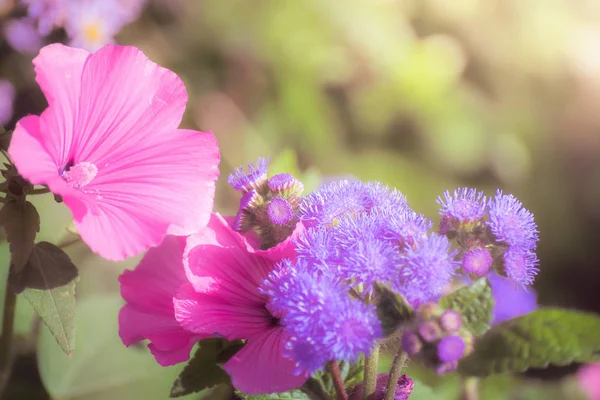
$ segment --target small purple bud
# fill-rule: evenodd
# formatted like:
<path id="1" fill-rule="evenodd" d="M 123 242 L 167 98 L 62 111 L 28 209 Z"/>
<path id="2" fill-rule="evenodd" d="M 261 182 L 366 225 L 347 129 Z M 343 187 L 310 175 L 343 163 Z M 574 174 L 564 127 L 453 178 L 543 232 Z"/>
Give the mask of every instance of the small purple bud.
<path id="1" fill-rule="evenodd" d="M 429 343 L 433 342 L 437 340 L 442 336 L 442 332 L 440 326 L 436 323 L 432 321 L 424 321 L 418 328 L 419 334 L 424 341 Z"/>
<path id="2" fill-rule="evenodd" d="M 440 324 L 442 328 L 445 332 L 452 333 L 459 331 L 462 326 L 462 319 L 461 315 L 457 312 L 453 310 L 446 310 L 440 317 Z"/>
<path id="3" fill-rule="evenodd" d="M 296 179 L 293 175 L 285 173 L 281 173 L 273 176 L 269 179 L 268 184 L 270 190 L 276 194 L 293 192 L 296 194 L 301 194 L 304 188 L 302 182 Z"/>
<path id="4" fill-rule="evenodd" d="M 256 207 L 262 203 L 262 197 L 257 191 L 253 190 L 249 190 L 249 191 L 243 194 L 240 200 L 239 210 L 249 210 Z"/>
<path id="5" fill-rule="evenodd" d="M 254 189 L 244 193 L 241 198 L 239 208 L 232 226 L 235 231 L 241 232 L 245 232 L 251 229 L 255 221 L 253 209 L 254 209 L 263 202 L 262 197 Z"/>
<path id="6" fill-rule="evenodd" d="M 278 197 L 272 199 L 268 207 L 267 212 L 270 220 L 273 224 L 278 225 L 285 225 L 294 219 L 295 216 L 293 208 L 290 203 L 283 199 Z"/>
<path id="7" fill-rule="evenodd" d="M 449 216 L 445 215 L 440 219 L 438 230 L 439 235 L 446 235 L 450 232 L 454 230 L 454 228 L 452 224 L 452 220 Z"/>
<path id="8" fill-rule="evenodd" d="M 462 268 L 467 274 L 474 275 L 478 277 L 484 276 L 488 272 L 491 265 L 493 261 L 491 254 L 488 249 L 483 248 L 479 248 L 481 249 L 476 249 L 466 252 L 462 261 Z"/>
<path id="9" fill-rule="evenodd" d="M 447 337 L 442 338 L 438 344 L 437 352 L 439 360 L 443 363 L 458 361 L 463 355 L 465 350 L 465 344 L 463 338 L 456 335 L 446 336 Z"/>
<path id="10" fill-rule="evenodd" d="M 443 363 L 437 366 L 435 372 L 436 370 L 436 374 L 441 375 L 451 372 L 456 370 L 458 365 L 457 361 L 452 361 L 454 362 L 449 362 Z"/>
<path id="11" fill-rule="evenodd" d="M 418 335 L 413 332 L 407 331 L 402 335 L 401 340 L 402 349 L 411 357 L 419 353 L 422 347 L 422 343 Z"/>
<path id="12" fill-rule="evenodd" d="M 228 178 L 228 183 L 236 190 L 244 193 L 252 189 L 260 190 L 267 181 L 267 172 L 269 160 L 264 158 L 259 158 L 256 164 L 250 163 L 248 165 L 248 171 L 246 172 L 243 167 L 237 168 L 234 173 L 230 174 Z"/>

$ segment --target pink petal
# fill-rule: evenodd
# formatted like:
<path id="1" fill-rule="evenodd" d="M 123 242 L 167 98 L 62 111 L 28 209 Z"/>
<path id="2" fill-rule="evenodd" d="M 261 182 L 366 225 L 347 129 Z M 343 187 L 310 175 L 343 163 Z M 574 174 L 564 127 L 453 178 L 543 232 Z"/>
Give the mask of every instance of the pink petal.
<path id="1" fill-rule="evenodd" d="M 186 282 L 182 261 L 183 251 L 185 244 L 185 237 L 167 236 L 159 246 L 149 250 L 134 271 L 126 270 L 119 278 L 121 294 L 125 301 L 132 305 L 137 309 L 158 315 L 170 316 L 174 320 L 173 296 L 182 284 Z"/>
<path id="2" fill-rule="evenodd" d="M 147 313 L 142 311 L 131 305 L 126 305 L 119 311 L 119 334 L 124 344 L 128 346 L 146 339 L 152 341 L 148 346 L 155 357 L 158 363 L 164 366 L 172 365 L 189 360 L 191 350 L 198 340 L 204 337 L 190 332 L 182 328 L 172 316 L 165 316 Z"/>
<path id="3" fill-rule="evenodd" d="M 260 335 L 248 340 L 245 346 L 222 367 L 230 375 L 234 387 L 244 393 L 253 394 L 283 392 L 300 387 L 309 377 L 304 374 L 295 377 L 294 372 L 296 366 L 294 361 L 282 356 L 287 339 L 282 327 L 276 327 L 264 332 Z"/>
<path id="4" fill-rule="evenodd" d="M 230 298 L 233 293 L 228 287 L 215 286 L 212 293 L 197 293 L 190 283 L 182 285 L 173 300 L 175 311 L 175 317 L 182 327 L 195 333 L 210 336 L 223 336 L 229 340 L 246 339 L 268 330 L 274 319 L 266 309 L 264 303 L 249 303 L 239 302 Z"/>
<path id="5" fill-rule="evenodd" d="M 186 281 L 182 263 L 182 257 L 185 239 L 180 237 L 169 236 L 157 247 L 149 250 L 135 270 L 131 271 L 125 271 L 119 278 L 123 298 L 128 302 L 119 313 L 119 335 L 126 346 L 147 339 L 151 341 L 149 347 L 157 360 L 162 365 L 171 365 L 188 360 L 190 352 L 195 343 L 203 337 L 183 329 L 174 317 L 173 297 L 180 285 Z"/>
<path id="6" fill-rule="evenodd" d="M 234 301 L 256 303 L 266 303 L 265 297 L 258 292 L 258 288 L 275 266 L 275 262 L 250 252 L 243 237 L 229 226 L 223 217 L 218 214 L 213 214 L 207 227 L 196 234 L 188 236 L 184 258 L 184 265 L 188 279 L 198 293 L 210 291 L 213 285 L 218 284 L 220 290 L 227 290 L 231 292 L 230 299 Z"/>
<path id="7" fill-rule="evenodd" d="M 75 132 L 79 134 L 74 128 L 74 124 L 78 111 L 80 98 L 82 70 L 89 55 L 88 51 L 68 47 L 61 44 L 51 44 L 41 49 L 38 55 L 33 61 L 36 73 L 36 80 L 44 93 L 50 107 L 42 115 L 42 128 L 44 135 L 39 138 L 43 148 L 53 157 L 57 166 L 64 166 L 69 160 L 71 156 L 71 145 Z"/>
<path id="8" fill-rule="evenodd" d="M 283 242 L 269 249 L 265 250 L 260 250 L 260 240 L 256 232 L 252 230 L 241 234 L 245 240 L 248 250 L 253 253 L 277 262 L 285 258 L 291 259 L 292 261 L 296 259 L 296 248 L 294 241 L 305 229 L 303 222 L 299 221 L 291 235 Z M 235 219 L 235 216 L 228 216 L 224 218 L 228 225 L 233 229 L 233 223 Z"/>
<path id="9" fill-rule="evenodd" d="M 139 152 L 139 146 L 149 141 L 155 146 L 160 144 L 165 145 L 174 138 L 174 133 L 180 124 L 187 101 L 187 94 L 183 83 L 175 73 L 152 62 L 138 48 L 113 45 L 107 45 L 98 51 L 90 55 L 86 61 L 81 78 L 81 99 L 75 126 L 76 136 L 73 143 L 75 162 L 87 161 L 95 163 L 99 169 L 108 164 L 109 168 L 120 168 L 131 163 L 129 158 Z"/>

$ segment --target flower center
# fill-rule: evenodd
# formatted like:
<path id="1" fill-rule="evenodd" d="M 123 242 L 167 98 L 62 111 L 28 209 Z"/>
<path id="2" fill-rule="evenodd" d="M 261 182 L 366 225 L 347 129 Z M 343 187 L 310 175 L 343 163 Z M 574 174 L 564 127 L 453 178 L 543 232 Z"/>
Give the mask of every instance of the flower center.
<path id="1" fill-rule="evenodd" d="M 98 173 L 98 169 L 93 163 L 89 162 L 81 162 L 71 166 L 67 165 L 67 166 L 61 175 L 66 182 L 72 187 L 77 188 L 81 188 L 85 186 L 91 182 Z"/>

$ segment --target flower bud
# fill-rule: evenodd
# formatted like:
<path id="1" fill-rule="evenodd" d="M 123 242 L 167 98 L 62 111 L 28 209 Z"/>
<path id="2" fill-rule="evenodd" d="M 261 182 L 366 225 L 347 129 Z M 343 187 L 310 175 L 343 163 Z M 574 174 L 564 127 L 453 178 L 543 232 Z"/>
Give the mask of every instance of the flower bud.
<path id="1" fill-rule="evenodd" d="M 453 310 L 446 310 L 440 317 L 439 321 L 442 328 L 445 332 L 452 333 L 458 332 L 462 326 L 462 319 L 461 315 L 457 312 Z"/>

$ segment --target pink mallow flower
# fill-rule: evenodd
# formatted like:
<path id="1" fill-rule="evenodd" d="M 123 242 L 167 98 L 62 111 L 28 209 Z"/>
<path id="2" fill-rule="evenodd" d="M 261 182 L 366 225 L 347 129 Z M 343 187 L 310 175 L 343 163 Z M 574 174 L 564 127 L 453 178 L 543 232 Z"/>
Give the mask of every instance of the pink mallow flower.
<path id="1" fill-rule="evenodd" d="M 600 363 L 590 364 L 584 365 L 577 371 L 576 375 L 576 379 L 581 389 L 589 400 L 600 400 Z"/>
<path id="2" fill-rule="evenodd" d="M 268 297 L 259 292 L 258 288 L 278 262 L 270 258 L 275 254 L 289 254 L 288 248 L 293 248 L 292 236 L 278 246 L 278 251 L 269 253 L 255 249 L 242 235 L 234 231 L 220 214 L 213 214 L 207 227 L 188 238 L 184 251 L 181 244 L 170 237 L 157 248 L 150 250 L 135 270 L 125 272 L 120 278 L 122 295 L 128 303 L 121 311 L 119 318 L 121 338 L 126 345 L 149 338 L 151 350 L 160 365 L 170 365 L 187 360 L 194 340 L 210 337 L 223 337 L 229 340 L 243 339 L 247 341 L 244 347 L 222 366 L 230 376 L 234 386 L 240 391 L 250 394 L 281 392 L 300 387 L 308 378 L 307 374 L 293 375 L 297 362 L 283 356 L 288 338 L 282 327 L 266 308 Z"/>
<path id="3" fill-rule="evenodd" d="M 43 48 L 34 60 L 37 81 L 46 96 L 49 106 L 40 116 L 26 116 L 17 123 L 8 152 L 21 175 L 35 185 L 47 185 L 52 192 L 61 197 L 72 212 L 77 230 L 93 251 L 108 259 L 119 260 L 139 253 L 162 242 L 167 234 L 190 235 L 207 225 L 212 209 L 220 156 L 216 140 L 212 133 L 178 129 L 187 103 L 187 94 L 183 83 L 176 74 L 151 62 L 138 48 L 108 45 L 93 54 L 59 44 L 53 44 Z"/>

